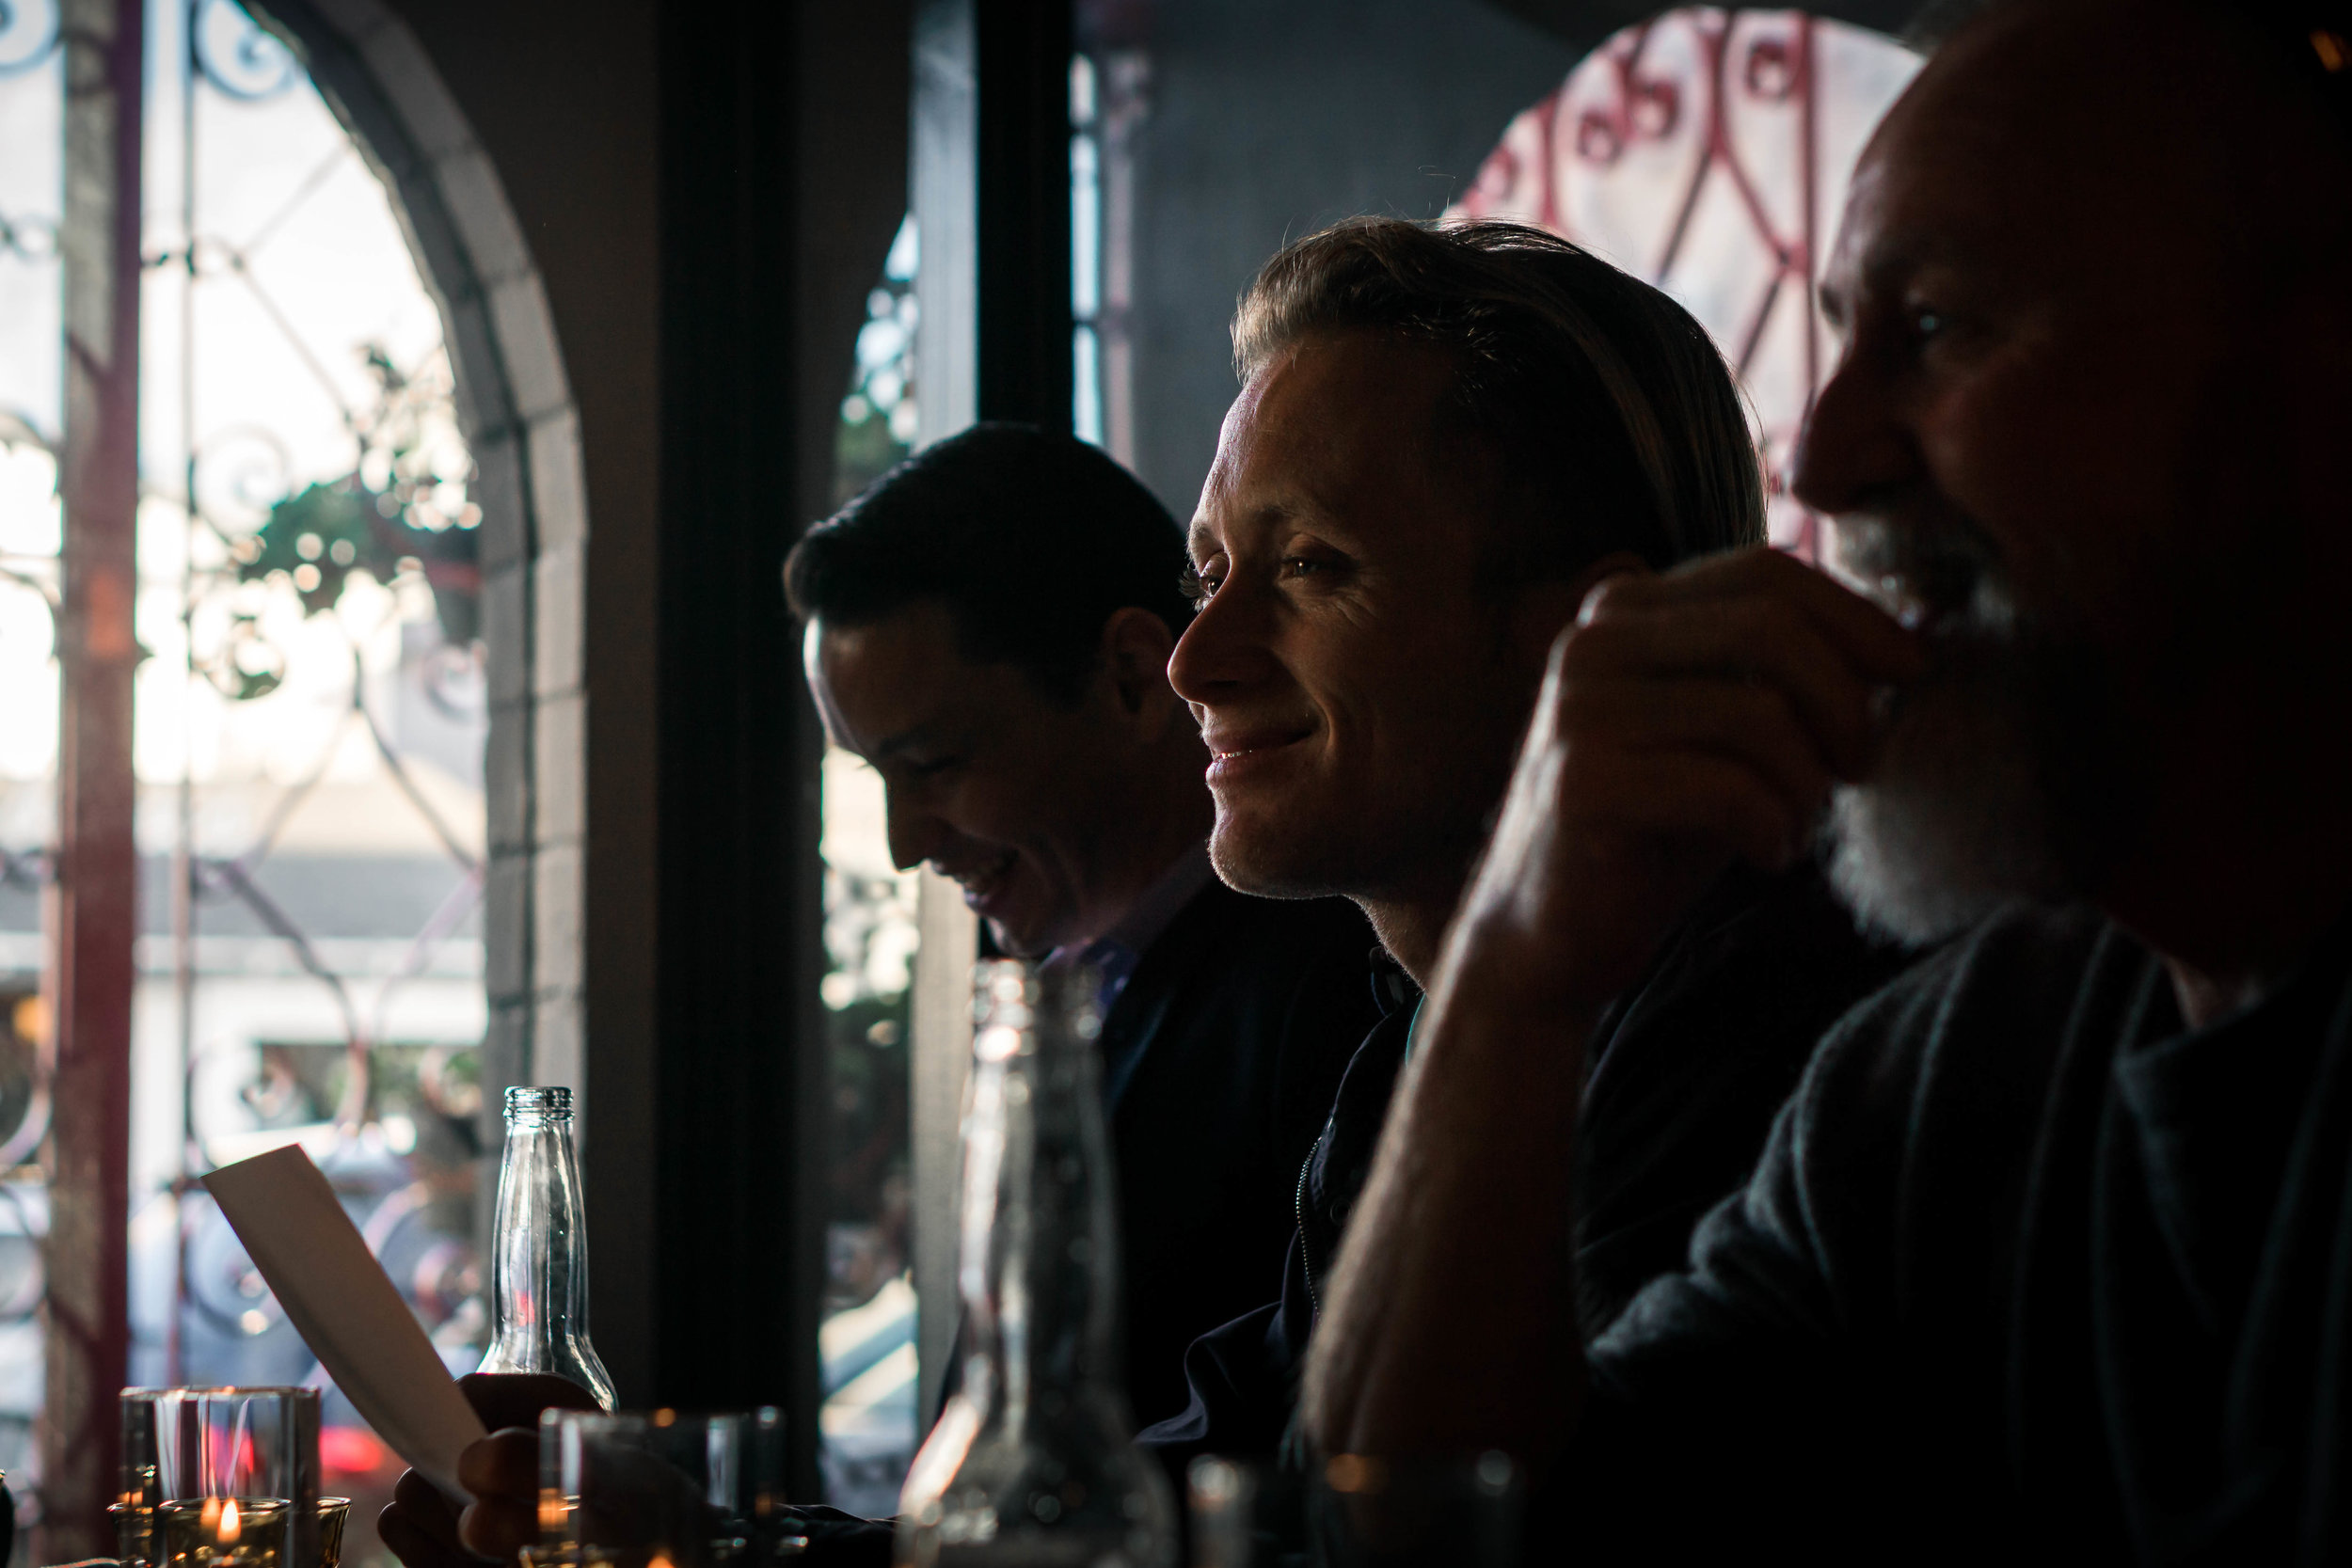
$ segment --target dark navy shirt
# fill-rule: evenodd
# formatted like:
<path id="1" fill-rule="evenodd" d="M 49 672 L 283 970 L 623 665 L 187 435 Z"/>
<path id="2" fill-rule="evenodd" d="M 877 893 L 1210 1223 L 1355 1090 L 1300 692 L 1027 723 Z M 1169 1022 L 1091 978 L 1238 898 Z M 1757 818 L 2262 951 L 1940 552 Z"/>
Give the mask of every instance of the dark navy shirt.
<path id="1" fill-rule="evenodd" d="M 1245 896 L 1211 880 L 1146 947 L 1105 1018 L 1100 1042 L 1120 1213 L 1129 1399 L 1139 1425 L 1176 1414 L 1186 1402 L 1182 1358 L 1192 1338 L 1252 1306 L 1279 1268 L 1291 1228 L 1295 1175 L 1323 1124 L 1341 1071 L 1376 1013 L 1361 981 L 1371 933 L 1359 910 L 1344 900 L 1279 901 Z"/>
<path id="2" fill-rule="evenodd" d="M 1191 1340 L 1256 1304 L 1279 1266 L 1293 1227 L 1295 1174 L 1324 1125 L 1343 1069 L 1378 1011 L 1363 981 L 1372 932 L 1356 906 L 1343 899 L 1275 900 L 1240 895 L 1211 877 L 1150 940 L 1117 990 L 1098 1040 L 1118 1205 L 1126 1392 L 1139 1426 L 1180 1413 L 1187 1400 L 1183 1359 Z M 943 1401 L 961 1385 L 961 1361 L 952 1358 L 942 1386 Z"/>
<path id="3" fill-rule="evenodd" d="M 1810 864 L 1778 876 L 1729 873 L 1676 931 L 1644 977 L 1611 1007 L 1588 1043 L 1587 1083 L 1575 1164 L 1581 1329 L 1597 1334 L 1651 1277 L 1678 1266 L 1698 1219 L 1742 1180 L 1820 1036 L 1851 1005 L 1903 970 L 1910 956 L 1864 940 Z M 1322 1136 L 1298 1177 L 1295 1227 L 1276 1298 L 1194 1342 L 1184 1359 L 1190 1400 L 1183 1415 L 1150 1428 L 1138 1439 L 1174 1465 L 1193 1453 L 1267 1454 L 1279 1449 L 1293 1415 L 1295 1386 L 1331 1260 L 1367 1177 L 1408 1038 L 1418 992 L 1391 964 L 1375 971 L 1375 994 L 1386 1011 L 1349 1063 Z M 1540 1239 L 1504 1237 L 1497 1244 L 1541 1244 Z"/>

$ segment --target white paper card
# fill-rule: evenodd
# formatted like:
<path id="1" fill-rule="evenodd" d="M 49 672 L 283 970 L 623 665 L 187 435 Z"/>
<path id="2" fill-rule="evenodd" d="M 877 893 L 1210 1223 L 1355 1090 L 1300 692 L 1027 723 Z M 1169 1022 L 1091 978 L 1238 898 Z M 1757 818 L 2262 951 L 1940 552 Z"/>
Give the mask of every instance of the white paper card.
<path id="1" fill-rule="evenodd" d="M 337 1199 L 328 1181 L 303 1148 L 293 1145 L 217 1169 L 201 1179 L 303 1339 L 362 1418 L 408 1464 L 457 1497 L 456 1459 L 463 1448 L 485 1435 L 484 1428 L 418 1322 Z"/>

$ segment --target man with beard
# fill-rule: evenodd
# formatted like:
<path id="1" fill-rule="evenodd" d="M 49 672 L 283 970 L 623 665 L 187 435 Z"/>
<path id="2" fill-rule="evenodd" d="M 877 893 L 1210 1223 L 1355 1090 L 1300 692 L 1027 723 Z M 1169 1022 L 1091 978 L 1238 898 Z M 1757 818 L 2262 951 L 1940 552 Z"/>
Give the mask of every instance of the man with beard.
<path id="1" fill-rule="evenodd" d="M 2192 0 L 2058 0 L 1995 7 L 1946 44 L 1887 117 L 1859 166 L 1823 295 L 1844 347 L 1812 419 L 1797 476 L 1861 597 L 1789 561 L 1754 554 L 1604 588 L 1561 643 L 1484 866 L 1449 935 L 1426 1029 L 1339 1266 L 1306 1392 L 1308 1430 L 1324 1451 L 1406 1458 L 1508 1449 L 1536 1470 L 1548 1546 L 1594 1562 L 1810 1546 L 1826 1560 L 2333 1561 L 2351 1551 L 2344 1427 L 2352 1409 L 2352 506 L 2340 469 L 2352 437 L 2352 45 L 2343 23 Z M 1654 1282 L 1597 1342 L 1574 1333 L 1569 1161 L 1583 1037 L 1702 882 L 1724 863 L 1787 863 L 1832 800 L 1834 868 L 1857 909 L 1894 930 L 1969 933 L 1845 1020 L 1823 1041 L 1746 1187 L 1703 1223 L 1685 1270 Z M 1495 1246 L 1497 1192 L 1535 1244 Z"/>
<path id="2" fill-rule="evenodd" d="M 1298 1221 L 1279 1297 L 1195 1344 L 1185 1358 L 1192 1405 L 1142 1438 L 1164 1455 L 1272 1452 L 1282 1443 L 1326 1274 L 1359 1192 L 1438 947 L 1505 784 L 1552 640 L 1593 585 L 1762 540 L 1762 489 L 1736 388 L 1702 329 L 1662 294 L 1554 237 L 1508 224 L 1433 230 L 1394 220 L 1359 220 L 1298 242 L 1269 262 L 1244 299 L 1233 331 L 1244 388 L 1229 414 L 1191 532 L 1200 607 L 1168 667 L 1210 746 L 1216 869 L 1234 887 L 1287 898 L 1341 892 L 1360 904 L 1382 941 L 1385 1018 L 1350 1064 L 1323 1138 L 1297 1182 Z M 1579 1164 L 1579 1317 L 1597 1330 L 1650 1278 L 1679 1262 L 1694 1223 L 1746 1170 L 1821 1027 L 1902 965 L 1903 954 L 1863 942 L 1812 866 L 1716 867 L 1653 959 L 1633 975 L 1593 1036 Z"/>

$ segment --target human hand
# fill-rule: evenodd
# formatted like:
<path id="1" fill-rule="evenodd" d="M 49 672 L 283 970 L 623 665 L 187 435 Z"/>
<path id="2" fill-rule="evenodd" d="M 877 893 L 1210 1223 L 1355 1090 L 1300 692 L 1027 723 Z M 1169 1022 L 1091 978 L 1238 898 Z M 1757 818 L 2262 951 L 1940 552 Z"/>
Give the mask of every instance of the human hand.
<path id="1" fill-rule="evenodd" d="M 714 1504 L 711 1483 L 733 1484 L 705 1445 L 703 1428 L 690 1420 L 672 1431 L 658 1416 L 565 1434 L 563 1481 L 569 1499 L 568 1539 L 591 1557 L 671 1562 L 678 1568 L 707 1568 L 729 1554 L 725 1543 L 746 1528 L 772 1531 L 781 1522 L 763 1515 L 755 1528 Z M 541 1433 L 510 1428 L 471 1446 L 459 1457 L 459 1480 L 476 1498 L 463 1515 L 458 1539 L 472 1551 L 506 1560 L 543 1539 Z"/>
<path id="2" fill-rule="evenodd" d="M 1559 641 L 1497 826 L 1450 940 L 1448 969 L 1473 968 L 1485 983 L 1530 985 L 1570 1006 L 1598 1006 L 1638 977 L 1668 930 L 1713 879 L 1735 860 L 1779 870 L 1807 851 L 1834 782 L 1859 780 L 1875 756 L 1885 691 L 1923 674 L 1926 658 L 1915 637 L 1879 608 L 1789 556 L 1762 547 L 1712 558 L 1661 575 L 1620 575 L 1597 587 Z"/>
<path id="3" fill-rule="evenodd" d="M 405 1472 L 396 1485 L 393 1499 L 378 1515 L 379 1537 L 407 1568 L 476 1568 L 486 1560 L 512 1560 L 521 1547 L 536 1541 L 538 1418 L 545 1409 L 596 1409 L 594 1398 L 565 1379 L 540 1374 L 474 1374 L 460 1379 L 458 1385 L 492 1435 L 469 1446 L 460 1456 L 458 1480 L 477 1499 L 461 1512 L 436 1485 L 415 1470 Z"/>

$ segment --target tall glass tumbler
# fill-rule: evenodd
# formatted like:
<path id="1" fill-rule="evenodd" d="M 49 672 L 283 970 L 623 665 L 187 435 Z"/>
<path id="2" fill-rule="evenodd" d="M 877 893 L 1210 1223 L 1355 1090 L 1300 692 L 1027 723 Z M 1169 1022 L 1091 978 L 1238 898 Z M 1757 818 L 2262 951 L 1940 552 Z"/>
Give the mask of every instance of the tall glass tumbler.
<path id="1" fill-rule="evenodd" d="M 582 1568 L 699 1568 L 775 1560 L 799 1555 L 808 1543 L 786 1510 L 785 1424 L 778 1409 L 766 1407 L 748 1413 L 696 1415 L 669 1410 L 613 1414 L 550 1410 L 541 1418 L 540 1544 L 531 1557 L 538 1564 L 576 1564 Z"/>
<path id="2" fill-rule="evenodd" d="M 320 1396 L 316 1389 L 288 1387 L 125 1390 L 121 1401 L 123 1445 L 121 1492 L 113 1509 L 122 1558 L 153 1568 L 321 1568 L 325 1559 L 319 1457 Z"/>

